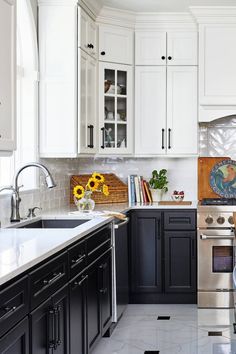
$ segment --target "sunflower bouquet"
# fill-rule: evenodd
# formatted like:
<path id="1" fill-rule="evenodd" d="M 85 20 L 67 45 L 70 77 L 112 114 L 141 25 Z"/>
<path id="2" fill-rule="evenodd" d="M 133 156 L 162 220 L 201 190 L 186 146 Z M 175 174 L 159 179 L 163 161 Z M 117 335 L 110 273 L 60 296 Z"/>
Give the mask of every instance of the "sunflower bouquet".
<path id="1" fill-rule="evenodd" d="M 88 180 L 88 181 L 85 187 L 81 185 L 76 185 L 73 190 L 74 200 L 75 203 L 79 210 L 83 212 L 89 212 L 93 210 L 95 206 L 95 203 L 91 198 L 93 192 L 100 192 L 107 196 L 109 195 L 109 189 L 107 185 L 105 183 L 105 179 L 103 175 L 99 173 L 95 172 L 94 172 Z"/>

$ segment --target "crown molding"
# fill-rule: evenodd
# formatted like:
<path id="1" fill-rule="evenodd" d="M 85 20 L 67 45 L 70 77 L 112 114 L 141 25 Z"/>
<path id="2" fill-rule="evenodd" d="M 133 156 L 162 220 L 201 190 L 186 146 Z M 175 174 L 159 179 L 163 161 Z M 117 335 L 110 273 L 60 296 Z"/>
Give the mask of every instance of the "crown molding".
<path id="1" fill-rule="evenodd" d="M 99 14 L 103 6 L 103 0 L 78 0 L 78 4 L 87 12 L 91 15 L 96 18 Z"/>
<path id="2" fill-rule="evenodd" d="M 185 29 L 187 28 L 196 30 L 196 23 L 193 18 L 191 14 L 186 12 L 180 13 L 167 13 L 139 12 L 135 12 L 107 7 L 103 7 L 97 19 L 98 23 L 121 26 L 133 29 L 162 29 L 181 28 Z"/>
<path id="3" fill-rule="evenodd" d="M 236 24 L 236 6 L 192 6 L 189 8 L 197 23 L 201 24 L 208 23 L 232 23 Z"/>
<path id="4" fill-rule="evenodd" d="M 97 18 L 97 22 L 105 24 L 121 26 L 126 27 L 133 29 L 135 25 L 136 17 L 136 13 L 130 11 L 113 8 L 104 6 L 101 10 L 98 17 Z"/>

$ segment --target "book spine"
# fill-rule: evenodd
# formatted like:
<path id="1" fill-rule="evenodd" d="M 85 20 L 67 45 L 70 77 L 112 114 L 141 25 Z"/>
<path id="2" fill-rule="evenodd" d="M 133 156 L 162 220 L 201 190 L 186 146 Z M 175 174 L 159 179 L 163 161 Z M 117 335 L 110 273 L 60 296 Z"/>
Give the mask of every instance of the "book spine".
<path id="1" fill-rule="evenodd" d="M 135 194 L 135 186 L 134 179 L 134 175 L 130 175 L 130 181 L 131 197 L 131 204 L 135 204 L 136 199 Z"/>
<path id="2" fill-rule="evenodd" d="M 130 205 L 132 203 L 131 194 L 131 184 L 130 175 L 128 175 L 128 200 Z"/>
<path id="3" fill-rule="evenodd" d="M 135 176 L 134 179 L 135 184 L 136 198 L 136 202 L 139 203 L 140 203 L 141 199 L 140 198 L 140 192 L 139 187 L 138 176 Z"/>
<path id="4" fill-rule="evenodd" d="M 141 184 L 142 190 L 144 203 L 147 203 L 148 201 L 147 192 L 146 194 L 145 185 L 145 181 L 143 180 L 142 179 Z"/>
<path id="5" fill-rule="evenodd" d="M 139 187 L 140 195 L 140 200 L 143 205 L 144 202 L 144 197 L 142 187 L 142 176 L 138 176 Z"/>

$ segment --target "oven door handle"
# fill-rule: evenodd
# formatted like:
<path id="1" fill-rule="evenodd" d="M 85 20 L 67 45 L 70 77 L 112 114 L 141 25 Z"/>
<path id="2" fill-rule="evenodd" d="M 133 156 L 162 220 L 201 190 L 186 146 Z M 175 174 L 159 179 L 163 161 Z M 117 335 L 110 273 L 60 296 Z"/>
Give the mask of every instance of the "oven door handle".
<path id="1" fill-rule="evenodd" d="M 209 239 L 220 240 L 224 239 L 223 240 L 229 239 L 232 240 L 236 237 L 232 235 L 233 236 L 228 235 L 230 236 L 208 236 L 204 234 L 200 234 L 201 241 L 202 240 L 207 240 Z"/>

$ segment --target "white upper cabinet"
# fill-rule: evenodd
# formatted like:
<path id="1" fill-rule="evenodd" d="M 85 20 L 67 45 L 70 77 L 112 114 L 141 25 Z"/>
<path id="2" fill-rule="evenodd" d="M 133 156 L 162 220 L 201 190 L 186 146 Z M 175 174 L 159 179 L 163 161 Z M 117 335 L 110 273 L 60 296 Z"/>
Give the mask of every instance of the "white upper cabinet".
<path id="1" fill-rule="evenodd" d="M 207 25 L 200 25 L 199 66 L 199 101 L 200 105 L 236 105 L 236 24 L 209 24 Z"/>
<path id="2" fill-rule="evenodd" d="M 191 66 L 173 66 L 167 68 L 167 143 L 166 145 L 167 153 L 172 155 L 191 154 L 198 154 L 198 134 L 197 99 L 198 94 L 197 91 L 197 67 Z"/>
<path id="3" fill-rule="evenodd" d="M 175 31 L 171 32 L 171 31 L 167 33 L 167 61 L 168 65 L 198 65 L 198 36 L 197 32 L 190 32 L 192 31 L 187 32 Z"/>
<path id="4" fill-rule="evenodd" d="M 98 53 L 97 36 L 97 26 L 94 20 L 79 7 L 78 10 L 78 16 L 79 20 L 78 29 L 78 46 L 88 54 L 96 58 Z"/>
<path id="5" fill-rule="evenodd" d="M 198 42 L 197 33 L 193 31 L 171 31 L 167 32 L 163 31 L 136 31 L 135 36 L 135 65 L 197 65 L 197 54 Z"/>
<path id="6" fill-rule="evenodd" d="M 115 26 L 99 24 L 99 60 L 108 62 L 126 64 L 132 65 L 133 63 L 134 34 L 132 30 L 125 28 Z"/>
<path id="7" fill-rule="evenodd" d="M 194 155 L 198 153 L 197 104 L 197 67 L 193 66 L 136 66 L 135 85 L 135 132 L 135 154 L 141 156 L 164 155 L 178 156 L 185 155 Z"/>
<path id="8" fill-rule="evenodd" d="M 80 117 L 80 124 L 78 124 L 78 153 L 90 154 L 96 152 L 96 144 L 97 126 L 96 122 L 97 110 L 97 86 L 96 88 L 97 80 L 96 82 L 97 74 L 97 61 L 79 48 L 78 60 L 79 58 L 79 67 L 80 69 L 78 73 L 78 113 Z"/>
<path id="9" fill-rule="evenodd" d="M 139 155 L 146 155 L 165 154 L 166 152 L 165 146 L 166 140 L 166 67 L 162 66 L 152 66 L 146 67 L 140 66 L 136 66 L 135 71 L 135 129 L 135 153 Z"/>
<path id="10" fill-rule="evenodd" d="M 12 151 L 16 148 L 15 133 L 16 118 L 15 105 L 16 93 L 15 95 L 16 87 L 16 6 L 14 0 L 0 0 L 0 77 L 0 152 Z"/>
<path id="11" fill-rule="evenodd" d="M 135 65 L 164 65 L 166 62 L 166 31 L 137 31 L 135 34 Z"/>
<path id="12" fill-rule="evenodd" d="M 100 147 L 99 152 L 102 154 L 114 154 L 118 155 L 129 154 L 133 153 L 133 136 L 134 134 L 133 123 L 133 69 L 130 65 L 125 65 L 109 63 L 105 63 L 99 62 L 99 127 L 99 145 Z"/>

